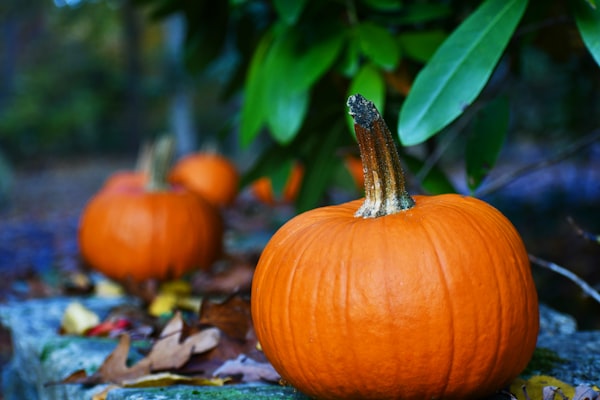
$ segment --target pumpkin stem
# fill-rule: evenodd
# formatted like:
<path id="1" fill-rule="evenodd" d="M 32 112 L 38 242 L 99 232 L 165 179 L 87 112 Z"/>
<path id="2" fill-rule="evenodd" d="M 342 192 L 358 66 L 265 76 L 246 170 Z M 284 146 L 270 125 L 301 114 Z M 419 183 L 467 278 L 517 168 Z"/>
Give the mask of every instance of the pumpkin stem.
<path id="1" fill-rule="evenodd" d="M 150 151 L 149 174 L 149 179 L 145 189 L 148 191 L 159 191 L 168 189 L 167 177 L 172 160 L 174 156 L 175 146 L 173 135 L 164 135 L 153 144 Z"/>
<path id="2" fill-rule="evenodd" d="M 355 214 L 356 217 L 371 218 L 394 214 L 411 208 L 416 204 L 406 190 L 404 174 L 400 163 L 400 159 L 389 129 L 382 117 L 372 102 L 367 100 L 360 93 L 349 97 L 347 104 L 349 108 L 349 114 L 354 118 L 354 127 L 361 155 L 363 167 L 365 190 L 365 198 L 364 202 Z"/>

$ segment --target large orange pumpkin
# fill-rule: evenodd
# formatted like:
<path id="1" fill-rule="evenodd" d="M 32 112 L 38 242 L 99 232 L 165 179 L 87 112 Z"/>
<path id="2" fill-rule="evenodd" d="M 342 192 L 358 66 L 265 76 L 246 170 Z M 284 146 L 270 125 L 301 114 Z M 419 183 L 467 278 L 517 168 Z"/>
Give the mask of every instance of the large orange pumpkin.
<path id="1" fill-rule="evenodd" d="M 219 213 L 213 206 L 198 196 L 181 188 L 177 189 L 158 184 L 152 173 L 148 185 L 125 185 L 107 190 L 102 190 L 88 202 L 81 215 L 78 240 L 82 258 L 93 268 L 116 280 L 131 279 L 135 281 L 141 281 L 149 279 L 166 280 L 179 278 L 185 273 L 195 268 L 208 269 L 221 253 L 223 229 Z"/>
<path id="2" fill-rule="evenodd" d="M 184 157 L 175 164 L 170 173 L 168 179 L 172 184 L 179 184 L 185 187 L 189 190 L 201 196 L 215 206 L 220 207 L 231 205 L 237 196 L 239 180 L 239 174 L 235 166 L 228 158 L 216 153 L 198 152 Z"/>
<path id="3" fill-rule="evenodd" d="M 538 330 L 538 302 L 526 251 L 519 235 L 511 223 L 497 210 L 479 199 L 453 194 L 434 196 L 409 196 L 405 189 L 397 152 L 388 129 L 372 103 L 357 94 L 348 100 L 366 170 L 365 199 L 308 211 L 290 220 L 269 241 L 259 260 L 252 285 L 252 313 L 256 334 L 268 359 L 285 380 L 309 396 L 319 399 L 468 399 L 486 396 L 505 386 L 524 369 L 535 348 Z"/>

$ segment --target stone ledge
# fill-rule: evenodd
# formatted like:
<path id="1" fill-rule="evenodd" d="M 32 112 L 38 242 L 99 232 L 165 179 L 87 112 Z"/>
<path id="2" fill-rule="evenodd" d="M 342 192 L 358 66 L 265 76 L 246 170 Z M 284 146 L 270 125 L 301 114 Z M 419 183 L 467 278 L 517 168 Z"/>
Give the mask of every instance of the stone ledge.
<path id="1" fill-rule="evenodd" d="M 52 298 L 0 305 L 0 323 L 10 329 L 13 339 L 13 357 L 8 367 L 2 372 L 2 387 L 5 400 L 37 399 L 42 400 L 78 400 L 88 399 L 104 389 L 103 385 L 86 388 L 80 385 L 46 385 L 46 383 L 59 381 L 77 370 L 84 369 L 89 372 L 95 371 L 115 347 L 115 341 L 110 339 L 88 338 L 58 335 L 57 331 L 65 309 L 70 302 L 77 300 L 103 317 L 115 306 L 135 302 L 133 299 L 121 298 L 111 300 L 94 298 Z M 549 349 L 566 361 L 552 366 L 550 371 L 541 371 L 573 385 L 582 383 L 600 385 L 600 332 L 588 332 L 576 331 L 575 321 L 570 317 L 542 306 L 541 331 L 537 346 Z M 116 389 L 109 392 L 107 400 L 172 399 L 197 399 L 200 394 L 202 399 L 307 399 L 292 388 L 263 384 L 229 385 L 223 387 L 171 386 L 162 388 Z"/>

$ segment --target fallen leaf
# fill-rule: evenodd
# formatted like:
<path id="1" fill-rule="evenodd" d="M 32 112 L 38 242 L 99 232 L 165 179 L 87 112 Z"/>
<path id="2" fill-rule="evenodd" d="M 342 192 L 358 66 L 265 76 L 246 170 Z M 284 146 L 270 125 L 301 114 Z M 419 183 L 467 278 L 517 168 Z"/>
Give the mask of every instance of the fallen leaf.
<path id="1" fill-rule="evenodd" d="M 245 340 L 252 325 L 250 305 L 249 301 L 243 299 L 239 296 L 233 296 L 221 303 L 209 301 L 205 301 L 200 308 L 199 323 L 212 326 L 219 328 L 224 333 L 232 338 L 240 340 Z"/>
<path id="2" fill-rule="evenodd" d="M 175 307 L 177 303 L 177 298 L 175 294 L 169 293 L 165 293 L 161 294 L 159 293 L 151 302 L 148 308 L 148 313 L 153 316 L 158 317 L 165 314 L 171 313 Z"/>
<path id="3" fill-rule="evenodd" d="M 151 362 L 147 357 L 142 359 L 129 368 L 127 365 L 127 359 L 129 354 L 130 344 L 130 338 L 128 334 L 121 335 L 116 349 L 108 356 L 95 374 L 99 377 L 101 383 L 113 383 L 121 385 L 123 381 L 137 378 L 148 374 L 152 371 L 150 370 Z"/>
<path id="4" fill-rule="evenodd" d="M 153 371 L 160 371 L 180 368 L 188 361 L 191 355 L 205 352 L 214 348 L 218 345 L 220 336 L 218 329 L 212 328 L 205 329 L 188 337 L 181 341 L 181 336 L 184 329 L 184 324 L 180 312 L 177 312 L 165 327 L 160 336 L 153 346 L 151 351 L 147 356 L 151 363 L 151 367 Z"/>
<path id="5" fill-rule="evenodd" d="M 202 298 L 191 296 L 191 287 L 189 283 L 181 280 L 177 281 L 172 281 L 161 284 L 158 293 L 152 301 L 148 309 L 149 314 L 156 317 L 166 314 L 172 313 L 176 309 L 187 310 L 195 312 L 199 311 L 202 302 Z"/>
<path id="6" fill-rule="evenodd" d="M 246 383 L 263 381 L 275 383 L 280 381 L 281 377 L 275 370 L 269 362 L 258 362 L 242 354 L 235 359 L 226 361 L 221 367 L 214 371 L 213 376 L 222 377 L 229 377 L 242 376 L 241 381 Z"/>
<path id="7" fill-rule="evenodd" d="M 244 293 L 250 290 L 252 279 L 254 272 L 254 266 L 247 262 L 238 261 L 222 272 L 216 274 L 202 273 L 198 274 L 193 278 L 192 285 L 195 292 L 209 295 L 222 294 L 229 295 L 233 293 Z"/>
<path id="8" fill-rule="evenodd" d="M 124 290 L 122 286 L 112 281 L 104 279 L 97 282 L 94 287 L 94 294 L 99 297 L 111 298 L 116 297 L 120 297 L 125 294 Z"/>
<path id="9" fill-rule="evenodd" d="M 510 392 L 516 396 L 518 400 L 552 400 L 561 393 L 565 396 L 571 399 L 575 393 L 575 389 L 571 386 L 553 377 L 544 375 L 536 375 L 531 377 L 526 381 L 518 379 L 513 382 L 510 387 Z"/>
<path id="10" fill-rule="evenodd" d="M 193 354 L 205 352 L 214 348 L 219 342 L 219 331 L 215 328 L 205 329 L 181 339 L 185 328 L 181 315 L 179 311 L 167 324 L 154 344 L 148 355 L 140 360 L 131 367 L 127 366 L 131 340 L 128 334 L 121 335 L 117 346 L 94 374 L 88 376 L 84 371 L 80 370 L 75 372 L 60 382 L 64 384 L 75 383 L 92 385 L 102 383 L 111 383 L 122 385 L 126 381 L 135 380 L 157 371 L 178 369 L 186 363 Z"/>
<path id="11" fill-rule="evenodd" d="M 596 389 L 591 387 L 587 385 L 579 385 L 575 388 L 575 392 L 572 400 L 596 400 L 600 397 L 600 393 Z"/>
<path id="12" fill-rule="evenodd" d="M 87 330 L 86 329 L 85 336 L 107 336 L 114 337 L 119 335 L 125 333 L 124 331 L 130 327 L 132 323 L 128 320 L 123 318 L 116 319 L 110 319 L 106 320 Z"/>
<path id="13" fill-rule="evenodd" d="M 231 380 L 227 378 L 213 378 L 193 377 L 187 376 L 164 372 L 165 373 L 159 373 L 146 375 L 136 379 L 124 381 L 122 384 L 123 387 L 130 388 L 154 387 L 169 386 L 179 384 L 202 386 L 222 386 Z"/>
<path id="14" fill-rule="evenodd" d="M 81 335 L 87 330 L 99 324 L 100 320 L 99 316 L 95 313 L 87 308 L 82 304 L 78 302 L 71 302 L 67 307 L 63 315 L 61 326 L 63 332 L 67 334 L 72 334 Z"/>

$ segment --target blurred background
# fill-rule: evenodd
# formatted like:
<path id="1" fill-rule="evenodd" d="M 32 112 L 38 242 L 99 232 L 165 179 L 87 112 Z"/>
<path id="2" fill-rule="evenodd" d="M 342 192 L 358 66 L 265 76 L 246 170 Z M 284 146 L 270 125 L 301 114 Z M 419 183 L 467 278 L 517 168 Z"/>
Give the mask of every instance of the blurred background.
<path id="1" fill-rule="evenodd" d="M 361 196 L 343 165 L 344 155 L 358 153 L 346 121 L 345 99 L 352 89 L 372 90 L 386 102 L 381 108 L 391 128 L 397 125 L 398 113 L 415 77 L 447 37 L 481 2 L 464 0 L 416 1 L 300 1 L 301 11 L 287 10 L 281 1 L 87 0 L 3 0 L 0 8 L 0 273 L 5 277 L 0 284 L 0 300 L 53 294 L 43 282 L 56 280 L 56 271 L 80 269 L 76 236 L 80 210 L 113 171 L 133 168 L 141 143 L 169 131 L 176 135 L 179 156 L 210 147 L 230 157 L 244 176 L 241 189 L 258 176 L 269 175 L 276 179 L 277 171 L 298 159 L 310 166 L 295 211 Z M 400 149 L 406 165 L 411 193 L 453 191 L 480 196 L 504 212 L 521 232 L 530 253 L 566 267 L 600 290 L 600 245 L 582 237 L 568 220 L 569 216 L 580 228 L 600 235 L 600 68 L 586 48 L 566 0 L 530 4 L 481 96 L 458 120 L 421 144 Z M 308 68 L 306 73 L 314 75 L 300 101 L 279 98 L 275 89 L 267 100 L 285 106 L 285 121 L 252 121 L 249 91 L 257 70 L 278 65 L 261 58 L 277 36 L 295 32 L 316 60 L 331 59 L 316 72 Z M 470 186 L 465 164 L 468 137 L 479 125 L 478 111 L 500 96 L 509 100 L 510 117 L 495 160 L 479 184 Z M 582 328 L 600 328 L 600 306 L 569 281 L 555 273 L 532 266 L 543 302 L 576 316 Z M 365 43 L 376 43 L 365 32 L 381 33 L 377 27 L 385 27 L 400 50 L 391 61 L 386 47 L 373 51 Z M 347 31 L 357 20 L 370 22 L 369 29 Z M 283 75 L 276 88 L 284 88 L 287 71 L 271 71 Z M 319 139 L 328 131 L 335 140 L 324 143 Z M 266 221 L 275 210 L 261 209 Z M 241 195 L 239 202 L 252 201 Z"/>

